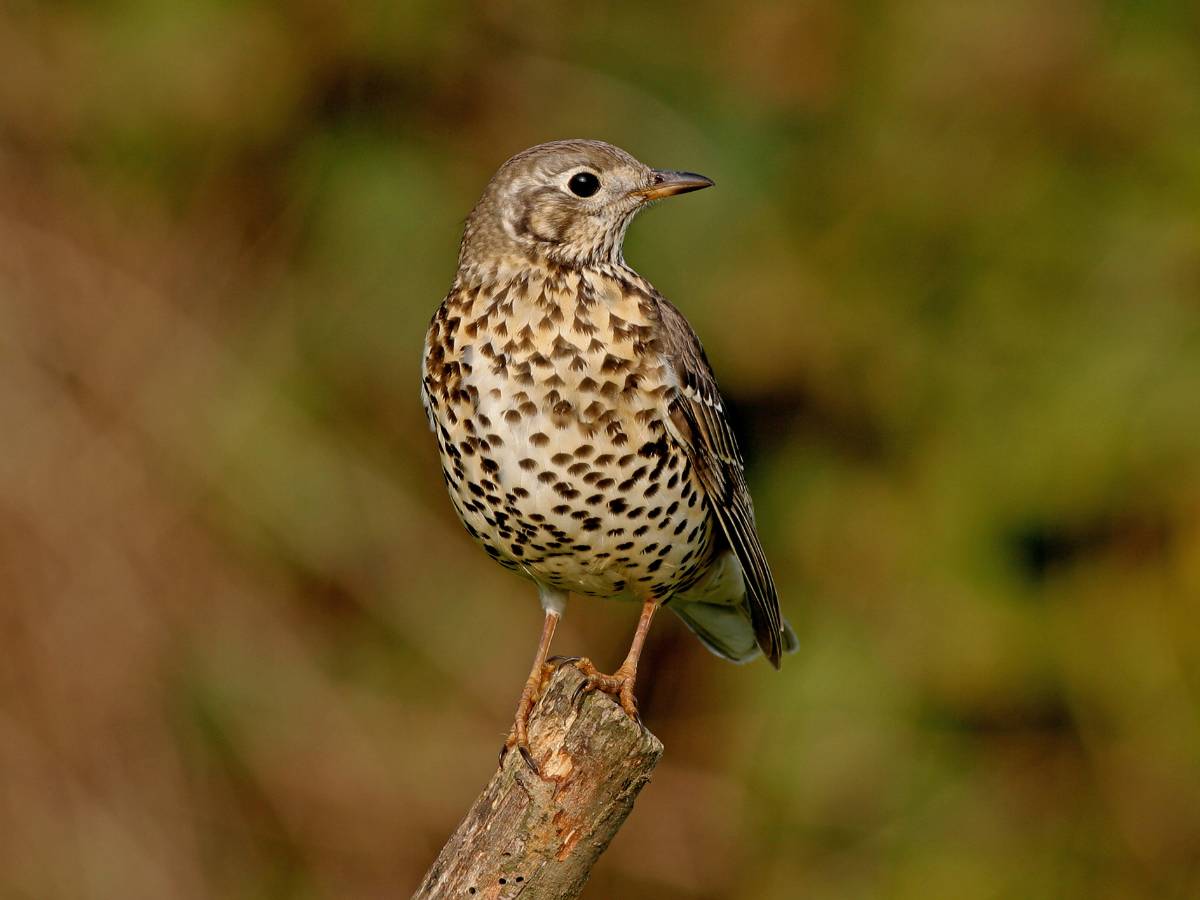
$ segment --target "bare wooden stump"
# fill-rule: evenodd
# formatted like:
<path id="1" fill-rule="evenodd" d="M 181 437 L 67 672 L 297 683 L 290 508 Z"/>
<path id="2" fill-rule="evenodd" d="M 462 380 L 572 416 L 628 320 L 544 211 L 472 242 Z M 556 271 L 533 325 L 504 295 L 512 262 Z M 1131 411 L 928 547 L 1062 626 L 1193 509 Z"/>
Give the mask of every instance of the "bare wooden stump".
<path id="1" fill-rule="evenodd" d="M 413 900 L 448 900 L 452 898 L 487 900 L 569 900 L 580 895 L 591 868 L 629 815 L 636 797 L 663 753 L 659 740 L 632 720 L 607 696 L 592 693 L 573 707 L 571 699 L 583 676 L 569 664 L 554 674 L 530 722 L 530 747 L 541 771 L 540 777 L 529 770 L 518 753 L 510 753 L 429 870 Z"/>

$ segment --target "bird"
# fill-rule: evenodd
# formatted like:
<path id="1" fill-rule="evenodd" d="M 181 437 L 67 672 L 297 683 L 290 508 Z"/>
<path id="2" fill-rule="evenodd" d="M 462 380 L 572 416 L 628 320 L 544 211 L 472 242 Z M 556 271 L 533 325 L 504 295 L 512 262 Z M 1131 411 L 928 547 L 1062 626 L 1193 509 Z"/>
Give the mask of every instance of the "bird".
<path id="1" fill-rule="evenodd" d="M 543 143 L 518 153 L 499 166 L 465 222 L 454 281 L 431 321 L 423 348 L 421 393 L 453 507 L 467 532 L 493 560 L 535 584 L 544 614 L 540 641 L 500 758 L 515 747 L 532 770 L 539 771 L 528 743 L 528 720 L 555 666 L 573 664 L 585 675 L 579 690 L 608 693 L 639 723 L 634 687 L 643 645 L 656 610 L 667 606 L 718 656 L 741 664 L 761 654 L 776 668 L 798 640 L 781 613 L 777 590 L 758 534 L 744 464 L 718 385 L 700 340 L 681 312 L 624 261 L 623 241 L 633 217 L 657 201 L 714 186 L 712 179 L 690 172 L 651 168 L 611 143 L 573 138 Z M 586 657 L 549 657 L 550 643 L 570 595 L 640 602 L 641 612 L 627 656 L 614 673 L 604 674 Z"/>

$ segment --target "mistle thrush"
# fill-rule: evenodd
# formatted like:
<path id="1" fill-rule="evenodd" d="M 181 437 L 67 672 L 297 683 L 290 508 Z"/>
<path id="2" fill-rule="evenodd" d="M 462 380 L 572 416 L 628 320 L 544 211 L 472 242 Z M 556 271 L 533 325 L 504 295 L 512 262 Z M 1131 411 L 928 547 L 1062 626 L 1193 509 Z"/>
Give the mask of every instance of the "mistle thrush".
<path id="1" fill-rule="evenodd" d="M 497 171 L 466 222 L 455 280 L 430 325 L 424 349 L 422 399 L 437 440 L 450 500 L 466 529 L 493 559 L 536 584 L 545 613 L 542 636 L 505 750 L 516 746 L 533 769 L 525 726 L 548 670 L 547 651 L 569 593 L 640 602 L 643 609 L 629 653 L 614 675 L 603 675 L 586 659 L 570 659 L 587 676 L 586 687 L 614 694 L 628 714 L 637 716 L 633 690 L 639 656 L 652 617 L 659 606 L 669 606 L 714 653 L 739 663 L 762 652 L 775 667 L 796 638 L 781 615 L 775 586 L 760 543 L 740 455 L 717 385 L 699 340 L 681 313 L 624 262 L 622 246 L 627 227 L 639 211 L 658 199 L 710 187 L 714 182 L 697 174 L 651 169 L 615 146 L 596 141 L 568 140 L 538 145 L 511 158 Z"/>

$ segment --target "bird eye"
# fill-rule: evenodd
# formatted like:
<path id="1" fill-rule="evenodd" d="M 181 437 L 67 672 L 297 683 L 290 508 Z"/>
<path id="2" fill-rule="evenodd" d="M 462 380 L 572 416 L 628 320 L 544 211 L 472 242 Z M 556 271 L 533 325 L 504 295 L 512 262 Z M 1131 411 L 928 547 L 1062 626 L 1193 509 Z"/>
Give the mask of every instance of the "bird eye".
<path id="1" fill-rule="evenodd" d="M 591 172 L 583 171 L 573 175 L 567 184 L 572 193 L 580 197 L 589 197 L 595 194 L 600 188 L 600 182 L 597 176 Z"/>

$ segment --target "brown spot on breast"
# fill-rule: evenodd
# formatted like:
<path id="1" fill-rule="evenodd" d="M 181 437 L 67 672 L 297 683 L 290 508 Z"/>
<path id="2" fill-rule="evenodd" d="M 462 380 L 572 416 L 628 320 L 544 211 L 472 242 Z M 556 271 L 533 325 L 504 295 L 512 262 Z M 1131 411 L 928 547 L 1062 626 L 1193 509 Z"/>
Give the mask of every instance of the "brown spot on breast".
<path id="1" fill-rule="evenodd" d="M 561 335 L 556 337 L 552 347 L 552 355 L 554 358 L 561 359 L 581 353 L 581 349 Z"/>
<path id="2" fill-rule="evenodd" d="M 629 363 L 629 361 L 609 353 L 604 357 L 601 367 L 601 372 L 608 374 L 615 373 L 627 367 Z"/>

